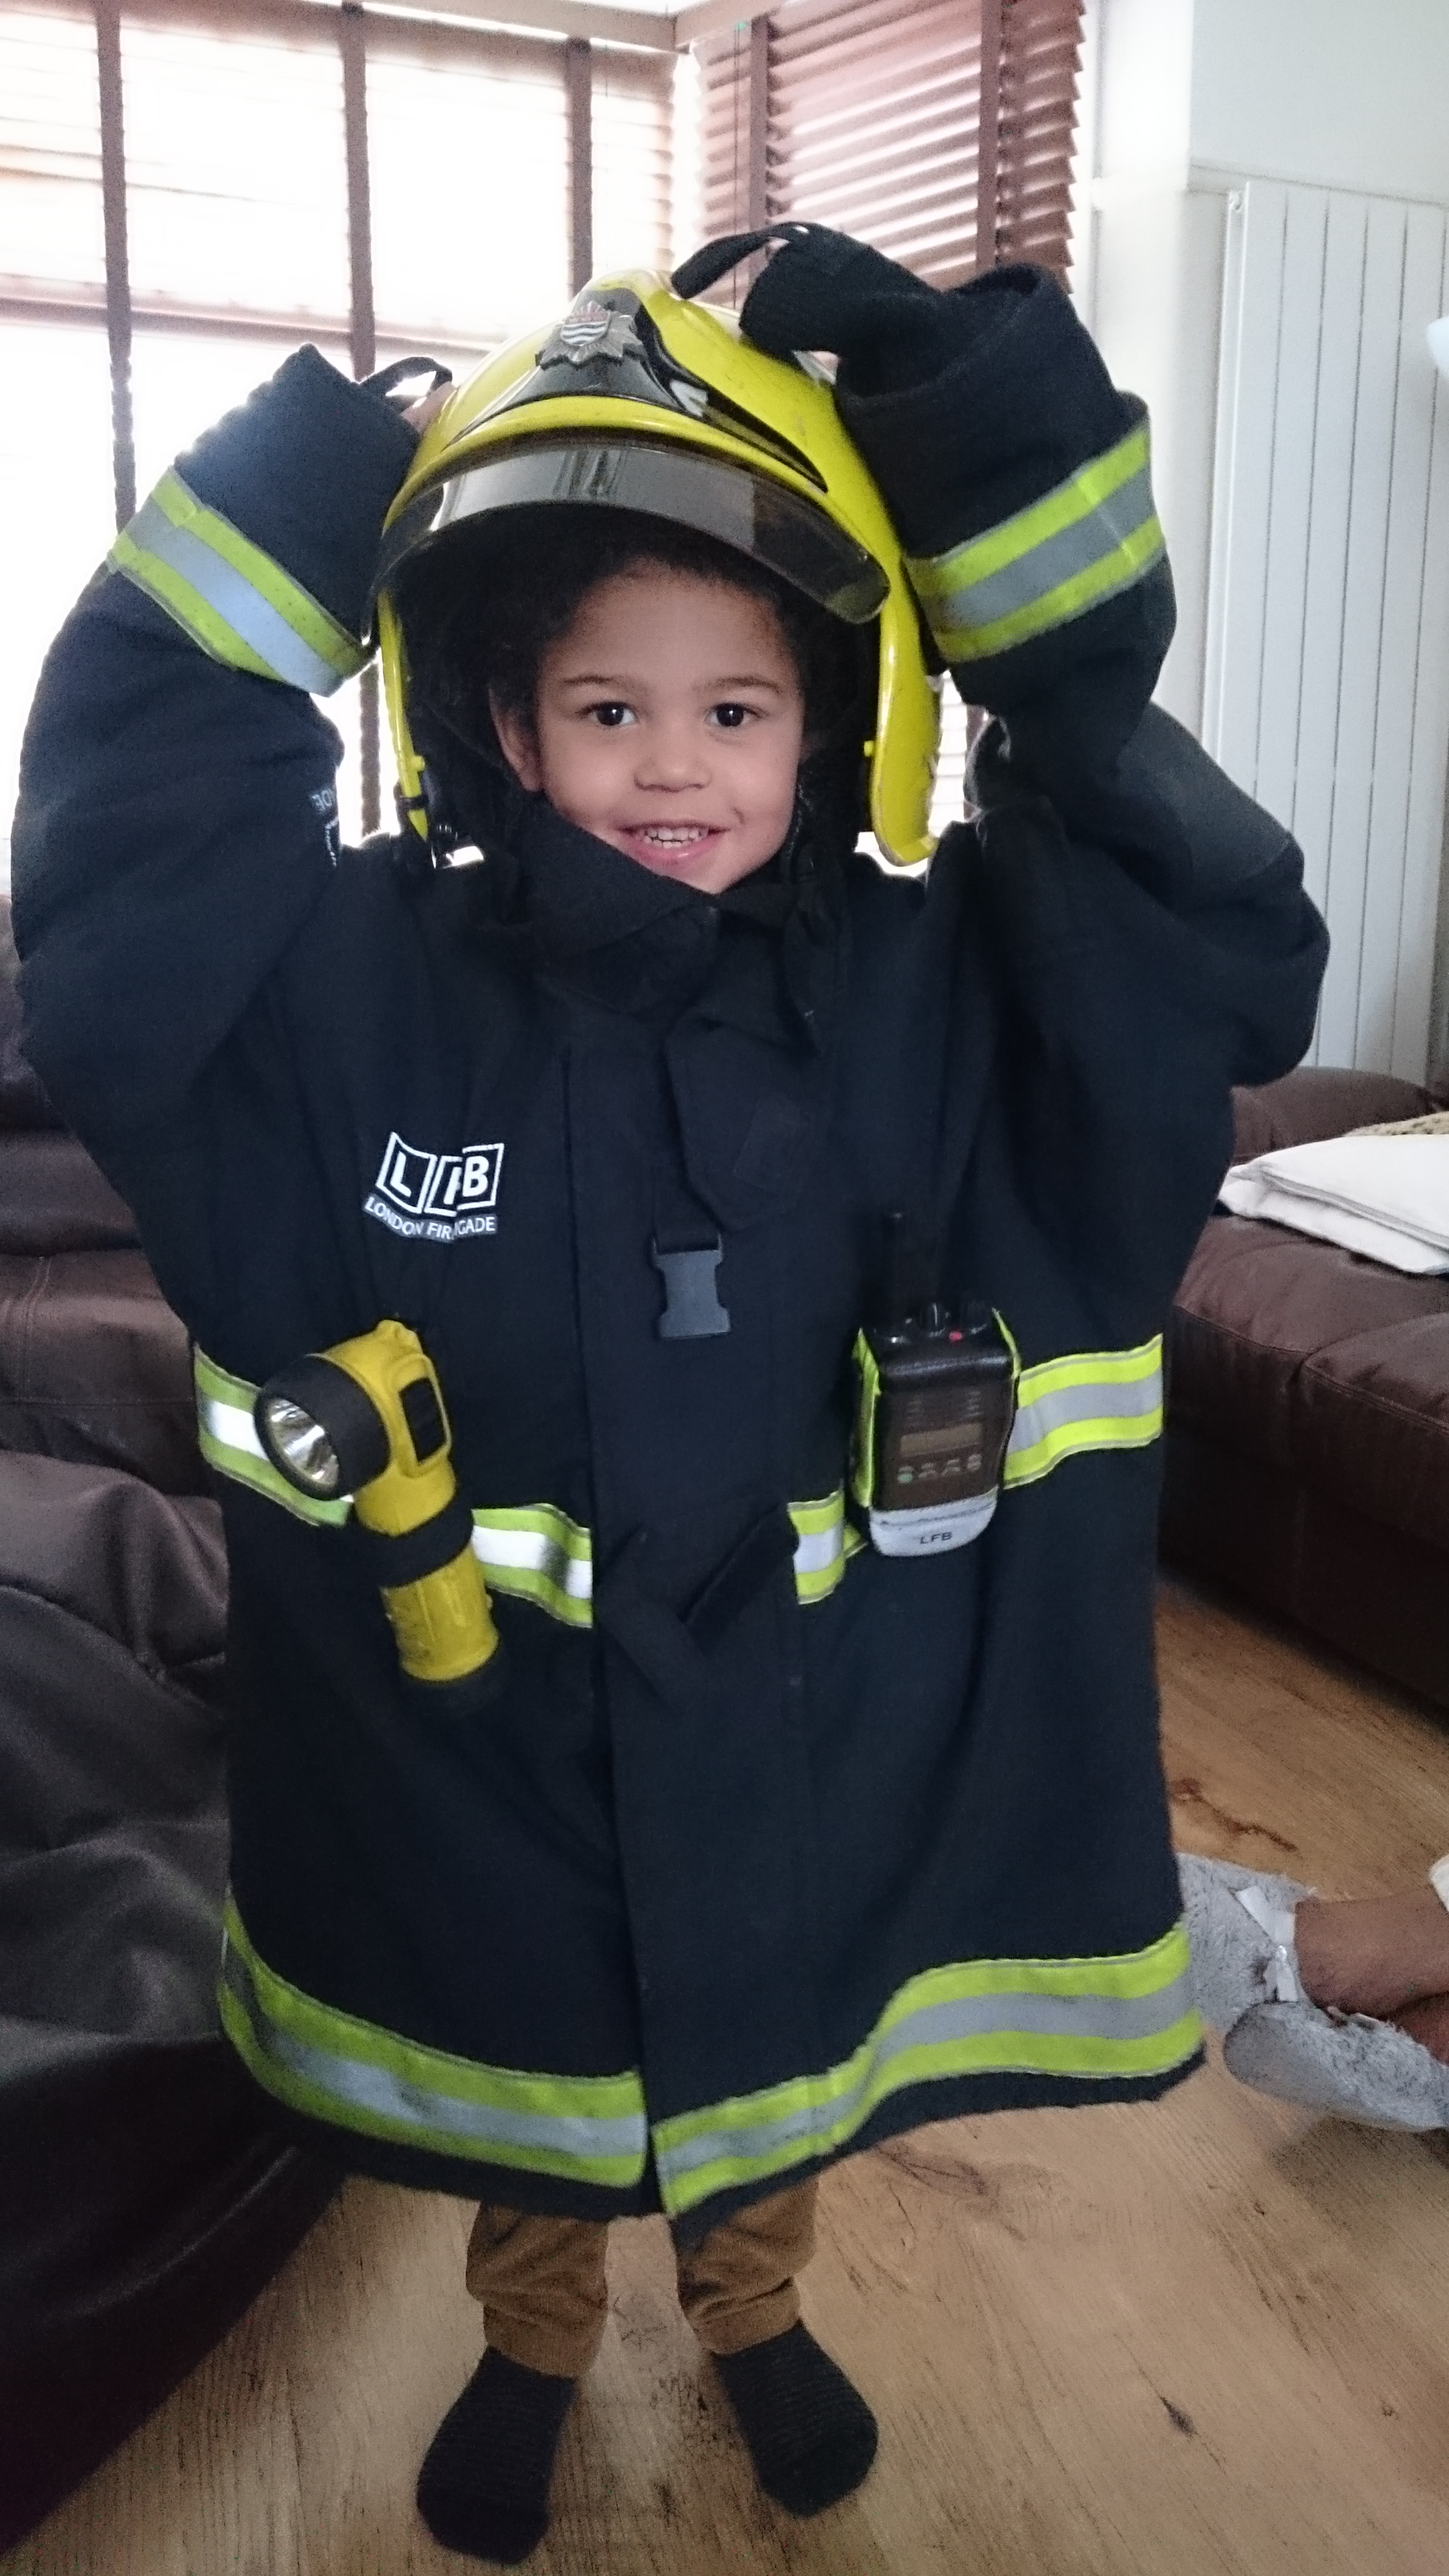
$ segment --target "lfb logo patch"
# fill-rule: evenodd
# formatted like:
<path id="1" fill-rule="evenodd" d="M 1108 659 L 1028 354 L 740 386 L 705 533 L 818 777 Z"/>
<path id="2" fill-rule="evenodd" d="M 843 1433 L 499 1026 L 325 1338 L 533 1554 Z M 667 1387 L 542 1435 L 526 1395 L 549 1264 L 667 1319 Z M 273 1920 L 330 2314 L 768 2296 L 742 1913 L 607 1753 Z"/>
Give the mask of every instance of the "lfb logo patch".
<path id="1" fill-rule="evenodd" d="M 441 1154 L 410 1146 L 395 1131 L 390 1135 L 373 1188 L 364 1202 L 365 1211 L 403 1237 L 446 1244 L 472 1236 L 496 1233 L 496 1208 L 504 1150 L 502 1143 L 467 1146 L 459 1153 Z"/>

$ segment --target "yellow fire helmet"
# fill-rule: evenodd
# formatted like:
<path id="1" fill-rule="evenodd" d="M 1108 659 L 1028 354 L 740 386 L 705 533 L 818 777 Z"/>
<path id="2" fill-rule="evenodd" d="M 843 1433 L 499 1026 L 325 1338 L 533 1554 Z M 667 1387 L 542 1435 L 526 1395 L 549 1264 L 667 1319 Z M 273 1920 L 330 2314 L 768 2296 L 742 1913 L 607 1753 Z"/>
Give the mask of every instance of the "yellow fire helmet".
<path id="1" fill-rule="evenodd" d="M 927 673 L 918 614 L 894 531 L 877 488 L 840 422 L 826 374 L 808 357 L 784 361 L 759 352 L 739 335 L 732 316 L 682 297 L 661 274 L 638 269 L 592 280 L 560 323 L 511 344 L 458 385 L 426 431 L 385 525 L 378 578 L 377 627 L 401 798 L 415 828 L 427 838 L 420 765 L 409 724 L 409 678 L 395 591 L 401 569 L 460 525 L 492 513 L 556 502 L 627 510 L 694 528 L 751 558 L 853 627 L 876 626 L 878 683 L 874 719 L 864 718 L 869 822 L 884 857 L 902 867 L 928 859 L 934 846 L 927 822 L 939 733 L 938 685 Z"/>

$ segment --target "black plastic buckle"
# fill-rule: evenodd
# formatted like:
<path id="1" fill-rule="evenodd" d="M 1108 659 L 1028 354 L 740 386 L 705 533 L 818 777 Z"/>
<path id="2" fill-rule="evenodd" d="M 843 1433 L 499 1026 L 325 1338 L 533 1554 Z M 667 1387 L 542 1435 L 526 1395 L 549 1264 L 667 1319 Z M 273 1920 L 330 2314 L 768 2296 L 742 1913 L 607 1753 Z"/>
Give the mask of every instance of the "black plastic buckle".
<path id="1" fill-rule="evenodd" d="M 728 1334 L 731 1328 L 728 1312 L 719 1301 L 715 1278 L 722 1255 L 722 1243 L 717 1234 L 711 1244 L 681 1250 L 661 1251 L 656 1237 L 651 1243 L 651 1260 L 664 1281 L 666 1303 L 657 1325 L 659 1338 L 700 1338 Z"/>

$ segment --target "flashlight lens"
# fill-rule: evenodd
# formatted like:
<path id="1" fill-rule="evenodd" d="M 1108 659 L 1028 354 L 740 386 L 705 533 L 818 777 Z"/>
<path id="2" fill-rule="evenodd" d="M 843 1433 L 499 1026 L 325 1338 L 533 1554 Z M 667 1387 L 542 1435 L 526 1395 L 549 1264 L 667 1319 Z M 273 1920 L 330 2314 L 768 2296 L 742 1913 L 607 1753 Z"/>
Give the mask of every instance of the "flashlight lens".
<path id="1" fill-rule="evenodd" d="M 278 1395 L 267 1400 L 264 1407 L 266 1438 L 275 1462 L 299 1489 L 320 1498 L 333 1498 L 341 1492 L 341 1466 L 324 1428 L 309 1414 L 289 1398 Z"/>

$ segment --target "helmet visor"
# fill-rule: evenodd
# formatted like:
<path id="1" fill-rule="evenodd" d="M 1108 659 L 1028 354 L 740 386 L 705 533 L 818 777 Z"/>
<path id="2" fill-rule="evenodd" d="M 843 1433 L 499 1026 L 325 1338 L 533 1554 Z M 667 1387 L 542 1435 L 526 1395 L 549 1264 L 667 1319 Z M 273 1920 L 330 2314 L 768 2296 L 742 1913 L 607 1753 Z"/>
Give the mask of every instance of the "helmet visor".
<path id="1" fill-rule="evenodd" d="M 531 441 L 496 453 L 417 498 L 382 539 L 377 588 L 388 587 L 402 563 L 461 523 L 496 512 L 557 502 L 622 510 L 686 525 L 749 557 L 846 622 L 865 625 L 878 614 L 890 590 L 887 576 L 874 557 L 826 514 L 778 483 L 718 459 L 660 441 Z"/>

